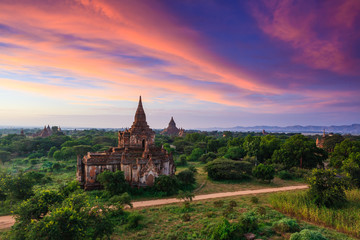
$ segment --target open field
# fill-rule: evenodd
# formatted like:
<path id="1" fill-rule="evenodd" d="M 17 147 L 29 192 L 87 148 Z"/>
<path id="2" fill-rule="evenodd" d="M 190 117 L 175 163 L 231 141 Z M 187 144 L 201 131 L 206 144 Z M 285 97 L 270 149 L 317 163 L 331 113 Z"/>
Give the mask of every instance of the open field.
<path id="1" fill-rule="evenodd" d="M 268 198 L 270 194 L 258 195 L 259 202 L 254 204 L 251 196 L 239 196 L 224 198 L 223 206 L 215 206 L 214 202 L 220 201 L 217 199 L 197 201 L 190 204 L 190 209 L 187 209 L 180 203 L 164 206 L 151 207 L 142 209 L 133 209 L 132 212 L 139 214 L 144 217 L 137 229 L 127 230 L 122 226 L 117 227 L 112 239 L 209 239 L 209 229 L 214 225 L 223 221 L 224 217 L 223 215 L 232 200 L 236 201 L 237 205 L 230 214 L 225 217 L 230 222 L 237 222 L 244 212 L 255 212 L 258 223 L 258 230 L 254 232 L 258 238 L 265 239 L 288 239 L 291 234 L 278 232 L 273 230 L 273 223 L 287 217 L 277 211 L 270 208 Z M 299 222 L 300 229 L 310 229 L 318 231 L 330 240 L 335 240 L 342 239 L 346 240 L 355 239 L 344 234 L 336 232 L 335 230 L 319 227 L 303 222 Z M 187 212 L 190 216 L 190 221 L 183 221 L 182 217 Z"/>
<path id="2" fill-rule="evenodd" d="M 354 190 L 346 192 L 347 198 L 349 202 L 341 209 L 328 208 L 324 207 L 319 208 L 306 197 L 306 192 L 291 192 L 274 194 L 270 198 L 271 205 L 276 209 L 284 213 L 300 219 L 336 229 L 338 231 L 353 235 L 355 237 L 360 238 L 360 190 Z"/>

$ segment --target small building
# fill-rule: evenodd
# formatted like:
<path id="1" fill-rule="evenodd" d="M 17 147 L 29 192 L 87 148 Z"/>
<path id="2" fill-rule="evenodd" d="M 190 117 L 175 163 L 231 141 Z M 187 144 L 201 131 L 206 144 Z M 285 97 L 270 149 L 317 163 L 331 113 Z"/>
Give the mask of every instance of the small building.
<path id="1" fill-rule="evenodd" d="M 127 130 L 118 132 L 118 146 L 110 148 L 106 151 L 102 152 L 89 153 L 82 158 L 78 158 L 77 167 L 77 179 L 86 190 L 97 189 L 100 187 L 100 183 L 96 180 L 97 175 L 106 170 L 113 171 L 119 170 L 124 171 L 125 179 L 131 186 L 144 187 L 153 185 L 156 178 L 161 175 L 175 175 L 175 166 L 172 155 L 168 153 L 165 149 L 155 146 L 155 133 L 148 125 L 146 121 L 146 116 L 142 104 L 141 95 L 139 101 L 134 121 L 131 128 Z"/>

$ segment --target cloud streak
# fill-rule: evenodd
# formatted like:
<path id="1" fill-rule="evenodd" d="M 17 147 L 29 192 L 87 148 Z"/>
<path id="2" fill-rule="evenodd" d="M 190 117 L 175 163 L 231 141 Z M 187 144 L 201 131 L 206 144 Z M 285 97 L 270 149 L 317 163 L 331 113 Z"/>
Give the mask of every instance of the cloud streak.
<path id="1" fill-rule="evenodd" d="M 347 76 L 360 76 L 357 67 L 360 58 L 351 51 L 360 34 L 350 34 L 357 26 L 359 3 L 351 0 L 331 4 L 323 3 L 315 9 L 307 3 L 298 3 L 291 1 L 266 1 L 243 7 L 250 10 L 248 23 L 255 22 L 253 30 L 257 35 L 251 38 L 262 44 L 275 44 L 271 47 L 287 52 L 284 56 L 272 55 L 260 57 L 271 59 L 281 57 L 283 62 L 292 62 L 295 67 L 287 68 L 279 64 L 259 62 L 259 58 L 248 58 L 244 49 L 238 48 L 233 41 L 222 40 L 221 49 L 231 53 L 231 57 L 214 50 L 214 44 L 219 38 L 204 33 L 200 27 L 194 27 L 185 19 L 189 12 L 173 12 L 165 2 L 151 1 L 141 2 L 137 1 L 93 0 L 42 1 L 38 0 L 30 2 L 25 0 L 0 2 L 0 88 L 15 91 L 26 92 L 64 101 L 74 105 L 109 106 L 109 102 L 134 101 L 140 93 L 150 101 L 156 102 L 160 98 L 164 105 L 169 104 L 174 100 L 187 104 L 218 104 L 228 107 L 235 107 L 239 110 L 255 113 L 311 112 L 331 106 L 332 110 L 345 111 L 342 106 L 347 102 L 351 103 L 358 86 Z M 327 88 L 318 89 L 326 81 L 322 72 L 333 73 L 348 80 L 350 88 L 346 90 L 332 87 L 330 81 Z M 241 36 L 241 32 L 223 33 L 236 37 Z M 273 39 L 288 44 L 282 48 Z M 216 11 L 215 7 L 209 7 L 209 11 Z M 265 54 L 279 54 L 271 51 Z M 261 40 L 265 33 L 268 38 Z M 304 74 L 304 64 L 308 74 Z M 329 22 L 330 16 L 335 17 Z"/>

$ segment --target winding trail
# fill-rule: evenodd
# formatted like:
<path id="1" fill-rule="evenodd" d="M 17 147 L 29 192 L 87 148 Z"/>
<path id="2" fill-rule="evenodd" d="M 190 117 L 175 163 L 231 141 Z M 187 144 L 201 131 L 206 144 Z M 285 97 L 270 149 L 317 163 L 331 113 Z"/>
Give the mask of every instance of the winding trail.
<path id="1" fill-rule="evenodd" d="M 275 188 L 269 188 L 253 190 L 246 190 L 231 192 L 224 192 L 209 194 L 202 195 L 198 195 L 193 198 L 193 201 L 205 200 L 210 199 L 227 197 L 236 196 L 268 193 L 286 191 L 306 189 L 309 187 L 306 185 L 300 185 L 298 186 L 291 186 Z M 159 199 L 155 200 L 141 201 L 133 202 L 133 208 L 141 208 L 169 204 L 181 202 L 181 200 L 174 198 L 170 198 L 168 199 Z M 0 216 L 0 229 L 4 229 L 9 228 L 15 223 L 15 219 L 10 215 L 6 216 Z"/>

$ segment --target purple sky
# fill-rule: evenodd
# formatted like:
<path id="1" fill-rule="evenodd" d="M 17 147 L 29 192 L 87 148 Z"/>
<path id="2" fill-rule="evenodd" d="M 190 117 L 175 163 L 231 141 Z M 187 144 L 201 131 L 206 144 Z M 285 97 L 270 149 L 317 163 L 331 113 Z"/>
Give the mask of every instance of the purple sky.
<path id="1" fill-rule="evenodd" d="M 65 127 L 129 127 L 132 123 L 139 95 L 142 95 L 149 125 L 154 128 L 165 128 L 172 115 L 179 127 L 190 128 L 268 125 L 336 125 L 360 123 L 360 0 L 298 1 L 214 1 L 202 0 L 156 1 L 80 0 L 54 1 L 0 0 L 0 125 L 28 126 L 59 125 Z"/>

